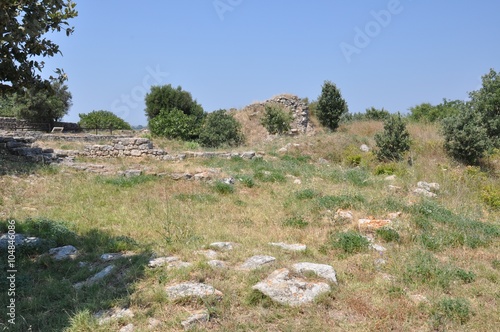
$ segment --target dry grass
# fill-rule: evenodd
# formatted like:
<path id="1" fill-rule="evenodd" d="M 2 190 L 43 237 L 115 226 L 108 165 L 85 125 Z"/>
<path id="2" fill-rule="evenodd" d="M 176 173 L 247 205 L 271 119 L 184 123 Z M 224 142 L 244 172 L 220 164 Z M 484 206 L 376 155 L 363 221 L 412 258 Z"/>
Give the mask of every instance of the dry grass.
<path id="1" fill-rule="evenodd" d="M 212 319 L 199 330 L 213 331 L 369 331 L 488 330 L 499 324 L 498 283 L 500 279 L 499 237 L 494 235 L 486 246 L 445 245 L 440 249 L 428 249 L 419 239 L 424 235 L 447 238 L 441 230 L 457 233 L 460 217 L 470 217 L 469 237 L 482 230 L 477 222 L 499 227 L 500 211 L 491 209 L 480 200 L 482 184 L 500 185 L 498 178 L 493 175 L 455 164 L 442 153 L 441 139 L 434 126 L 413 125 L 409 127 L 413 142 L 414 164 L 410 167 L 406 162 L 396 165 L 399 173 L 393 184 L 402 188 L 396 192 L 389 191 L 383 175 L 374 175 L 379 164 L 371 154 L 359 151 L 359 144 L 373 145 L 373 135 L 383 127 L 380 122 L 357 122 L 343 126 L 337 133 L 297 138 L 283 137 L 270 142 L 258 142 L 257 147 L 267 152 L 263 162 L 239 160 L 189 160 L 171 163 L 148 160 L 124 159 L 89 161 L 112 165 L 118 169 L 143 168 L 158 172 L 192 171 L 216 168 L 225 176 L 249 175 L 256 184 L 250 188 L 237 181 L 234 193 L 222 194 L 214 190 L 213 183 L 155 178 L 129 186 L 122 186 L 112 178 L 66 169 L 36 170 L 33 176 L 1 176 L 2 216 L 22 221 L 33 216 L 68 222 L 79 235 L 98 230 L 115 237 L 125 236 L 136 241 L 141 249 L 163 255 L 174 254 L 194 264 L 191 268 L 179 271 L 154 270 L 146 269 L 126 285 L 124 295 L 86 306 L 92 312 L 114 306 L 130 306 L 136 317 L 100 326 L 83 314 L 82 304 L 66 314 L 64 326 L 74 325 L 68 331 L 110 331 L 133 322 L 137 330 L 147 330 L 148 319 L 153 317 L 163 322 L 158 331 L 183 331 L 179 323 L 195 310 L 209 309 Z M 305 261 L 329 264 L 337 270 L 339 285 L 312 305 L 299 309 L 280 306 L 253 294 L 250 287 L 277 268 L 288 267 L 293 263 Z M 199 281 L 209 283 L 224 293 L 223 301 L 170 302 L 163 293 L 164 286 L 181 281 Z M 388 249 L 384 257 L 387 265 L 377 266 L 374 262 L 382 256 L 373 250 L 347 254 L 331 246 L 330 234 L 352 230 L 371 237 Z M 404 212 L 391 226 L 402 237 L 399 242 L 384 242 L 373 232 L 357 229 L 356 219 L 370 216 L 383 219 L 389 212 Z M 441 300 L 448 298 L 467 300 L 473 313 L 463 325 L 452 319 L 437 318 L 434 312 Z M 206 264 L 206 258 L 194 252 L 215 241 L 229 241 L 239 243 L 235 250 L 219 255 L 232 268 L 225 270 L 213 269 Z M 243 273 L 233 268 L 254 254 L 269 254 L 277 258 L 274 264 L 257 271 Z M 432 203 L 411 194 L 419 180 L 441 183 L 440 195 Z M 309 249 L 304 253 L 291 253 L 269 246 L 269 242 L 305 243 Z M 333 214 L 338 206 L 352 210 L 355 220 L 351 222 L 334 221 Z M 474 274 L 473 282 L 465 282 L 458 277 L 441 272 L 442 267 Z M 418 262 L 416 253 L 427 253 L 439 263 Z M 303 228 L 290 226 L 284 222 L 297 217 L 307 224 Z M 276 151 L 289 143 L 299 143 L 284 156 Z M 181 143 L 163 141 L 167 149 L 184 149 Z M 281 175 L 276 182 L 267 181 L 262 172 Z M 426 209 L 438 211 L 443 220 L 426 215 Z M 361 157 L 360 165 L 355 167 L 349 163 L 355 154 Z M 420 222 L 428 219 L 433 229 L 425 230 Z M 414 301 L 414 294 L 426 298 L 421 304 Z M 78 322 L 68 323 L 68 318 L 82 316 Z M 326 158 L 330 164 L 317 163 L 319 158 Z M 85 294 L 76 294 L 71 305 Z M 429 280 L 419 278 L 425 275 L 429 268 Z M 87 252 L 95 257 L 103 252 Z M 302 184 L 295 184 L 293 178 L 299 178 Z M 449 283 L 443 288 L 438 282 Z"/>

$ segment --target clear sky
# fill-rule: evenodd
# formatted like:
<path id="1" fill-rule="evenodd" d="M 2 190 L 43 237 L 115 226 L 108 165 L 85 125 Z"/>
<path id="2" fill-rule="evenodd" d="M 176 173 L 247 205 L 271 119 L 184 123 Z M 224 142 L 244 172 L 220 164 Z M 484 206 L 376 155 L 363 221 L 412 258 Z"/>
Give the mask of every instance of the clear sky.
<path id="1" fill-rule="evenodd" d="M 144 97 L 151 85 L 178 84 L 191 93 L 207 112 L 223 108 L 241 108 L 255 101 L 262 101 L 282 93 L 290 93 L 313 100 L 319 96 L 323 82 L 329 80 L 337 84 L 348 104 L 350 112 L 362 112 L 369 107 L 385 108 L 391 112 L 407 112 L 408 108 L 423 102 L 439 103 L 443 99 L 466 99 L 469 92 L 480 87 L 480 78 L 492 68 L 500 71 L 500 0 L 373 0 L 367 1 L 333 0 L 76 0 L 79 17 L 71 21 L 76 33 L 67 38 L 63 33 L 51 37 L 60 45 L 63 55 L 48 60 L 44 74 L 50 75 L 53 68 L 62 67 L 69 76 L 68 84 L 73 96 L 73 105 L 65 121 L 79 121 L 78 114 L 102 109 L 112 111 L 133 125 L 146 124 Z"/>

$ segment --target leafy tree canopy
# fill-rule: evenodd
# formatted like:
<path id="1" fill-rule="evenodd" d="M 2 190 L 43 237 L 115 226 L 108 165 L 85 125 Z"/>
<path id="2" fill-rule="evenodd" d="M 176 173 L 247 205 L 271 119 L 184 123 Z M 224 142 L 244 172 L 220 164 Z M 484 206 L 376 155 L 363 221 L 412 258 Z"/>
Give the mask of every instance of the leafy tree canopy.
<path id="1" fill-rule="evenodd" d="M 126 122 L 122 119 L 110 111 L 100 110 L 98 111 L 93 111 L 87 114 L 79 114 L 80 120 L 78 124 L 81 128 L 95 129 L 106 129 L 110 128 L 120 130 L 130 130 L 132 129 L 129 123 Z"/>
<path id="2" fill-rule="evenodd" d="M 163 111 L 170 111 L 175 109 L 180 111 L 189 116 L 193 116 L 200 120 L 203 118 L 204 112 L 202 107 L 192 97 L 191 93 L 183 90 L 181 86 L 175 88 L 169 85 L 151 87 L 151 91 L 147 94 L 145 99 L 146 105 L 146 114 L 149 120 L 153 119 Z"/>
<path id="3" fill-rule="evenodd" d="M 26 88 L 30 89 L 38 85 L 50 86 L 53 76 L 48 80 L 41 77 L 40 73 L 44 66 L 44 62 L 37 59 L 41 57 L 51 57 L 60 53 L 59 46 L 44 36 L 50 32 L 59 32 L 64 29 L 67 36 L 73 33 L 74 28 L 69 26 L 68 20 L 77 16 L 79 12 L 75 11 L 76 4 L 70 0 L 52 0 L 22 1 L 2 0 L 0 4 L 0 87 L 0 93 L 8 91 L 13 92 L 20 91 Z M 56 71 L 59 80 L 63 82 L 66 77 L 62 69 Z"/>
<path id="4" fill-rule="evenodd" d="M 348 107 L 346 101 L 342 97 L 340 91 L 335 84 L 326 80 L 322 88 L 322 92 L 318 100 L 317 112 L 317 116 L 321 124 L 326 127 L 332 130 L 336 130 L 338 127 L 341 120 L 342 116 L 348 113 Z"/>

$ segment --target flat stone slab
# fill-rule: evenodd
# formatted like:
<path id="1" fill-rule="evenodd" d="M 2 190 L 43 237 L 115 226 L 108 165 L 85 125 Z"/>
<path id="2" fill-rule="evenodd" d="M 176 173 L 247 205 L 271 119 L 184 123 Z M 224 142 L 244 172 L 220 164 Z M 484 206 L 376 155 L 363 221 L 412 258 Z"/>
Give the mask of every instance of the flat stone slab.
<path id="1" fill-rule="evenodd" d="M 16 233 L 13 240 L 16 247 L 25 246 L 31 246 L 35 247 L 41 245 L 42 241 L 40 238 L 34 237 L 26 237 L 25 235 Z M 0 237 L 0 249 L 5 251 L 8 247 L 9 243 L 9 235 L 7 234 L 2 234 Z"/>
<path id="2" fill-rule="evenodd" d="M 113 308 L 115 309 L 106 310 L 102 310 L 98 312 L 93 315 L 98 321 L 99 326 L 100 325 L 104 324 L 113 320 L 117 320 L 121 318 L 133 318 L 134 314 L 132 310 L 127 308 Z"/>
<path id="3" fill-rule="evenodd" d="M 290 271 L 287 268 L 277 270 L 272 273 L 264 280 L 263 280 L 251 288 L 257 290 L 270 297 L 274 301 L 284 305 L 295 306 L 300 306 L 308 304 L 314 301 L 315 298 L 322 294 L 330 291 L 330 287 L 327 283 L 317 282 L 307 282 L 306 280 L 289 276 Z"/>
<path id="4" fill-rule="evenodd" d="M 171 257 L 161 257 L 153 259 L 148 262 L 148 266 L 151 268 L 155 268 L 165 266 L 169 269 L 178 268 L 184 268 L 192 266 L 192 264 L 188 262 L 184 262 L 180 260 L 180 258 L 173 256 L 169 256 Z"/>
<path id="5" fill-rule="evenodd" d="M 336 284 L 337 284 L 336 272 L 332 266 L 324 264 L 320 264 L 304 262 L 302 263 L 297 263 L 292 266 L 292 268 L 295 272 L 303 274 L 303 273 L 310 272 L 314 273 L 318 276 Z"/>
<path id="6" fill-rule="evenodd" d="M 71 259 L 75 258 L 78 251 L 74 246 L 69 245 L 61 247 L 53 248 L 49 250 L 49 254 L 53 259 L 58 261 L 67 259 Z"/>
<path id="7" fill-rule="evenodd" d="M 221 250 L 227 251 L 228 250 L 233 250 L 235 245 L 234 243 L 230 242 L 214 242 L 209 245 L 209 247 L 215 248 Z"/>
<path id="8" fill-rule="evenodd" d="M 209 313 L 206 311 L 198 311 L 200 312 L 193 313 L 189 318 L 184 321 L 181 322 L 182 327 L 187 330 L 192 328 L 196 325 L 207 322 L 209 321 L 210 317 Z"/>
<path id="9" fill-rule="evenodd" d="M 83 287 L 84 286 L 90 286 L 98 282 L 106 277 L 111 274 L 111 273 L 115 267 L 114 265 L 110 265 L 105 268 L 93 276 L 82 282 L 73 285 L 74 288 L 79 289 Z"/>
<path id="10" fill-rule="evenodd" d="M 185 282 L 175 285 L 167 287 L 166 290 L 167 294 L 170 299 L 175 300 L 185 298 L 204 298 L 210 296 L 215 296 L 221 298 L 224 294 L 212 286 L 206 284 L 200 283 Z"/>
<path id="11" fill-rule="evenodd" d="M 213 260 L 217 258 L 219 253 L 213 250 L 201 250 L 196 252 L 197 254 L 205 256 L 207 259 L 211 259 Z"/>
<path id="12" fill-rule="evenodd" d="M 254 270 L 259 268 L 263 266 L 264 265 L 274 262 L 276 260 L 274 257 L 270 256 L 261 255 L 258 255 L 251 257 L 244 262 L 244 263 L 240 265 L 239 269 L 244 270 Z"/>
<path id="13" fill-rule="evenodd" d="M 440 189 L 440 185 L 437 183 L 429 183 L 422 181 L 421 181 L 417 183 L 417 187 L 425 190 L 431 192 L 438 192 Z"/>
<path id="14" fill-rule="evenodd" d="M 433 198 L 437 197 L 437 194 L 434 193 L 425 189 L 421 188 L 416 188 L 413 192 L 414 194 L 421 195 L 426 197 Z"/>
<path id="15" fill-rule="evenodd" d="M 102 255 L 101 254 L 100 259 L 101 261 L 106 262 L 112 261 L 125 257 L 131 256 L 133 254 L 127 253 L 106 253 Z"/>
<path id="16" fill-rule="evenodd" d="M 224 261 L 218 260 L 211 260 L 207 262 L 208 265 L 214 268 L 226 268 L 227 266 L 227 265 Z"/>
<path id="17" fill-rule="evenodd" d="M 370 244 L 370 247 L 374 250 L 380 253 L 383 253 L 388 250 L 384 247 L 378 244 Z"/>
<path id="18" fill-rule="evenodd" d="M 271 242 L 269 245 L 279 247 L 285 250 L 297 252 L 301 251 L 305 251 L 307 248 L 307 246 L 303 244 L 287 244 L 282 242 L 276 243 Z"/>

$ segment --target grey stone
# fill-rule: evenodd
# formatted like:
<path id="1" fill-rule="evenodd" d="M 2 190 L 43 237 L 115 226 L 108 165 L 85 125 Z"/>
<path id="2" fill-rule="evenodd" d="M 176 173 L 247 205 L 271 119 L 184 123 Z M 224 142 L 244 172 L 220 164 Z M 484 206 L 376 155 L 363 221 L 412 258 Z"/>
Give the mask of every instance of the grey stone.
<path id="1" fill-rule="evenodd" d="M 153 318 L 149 318 L 148 321 L 148 329 L 154 329 L 160 325 L 161 325 L 161 321 L 157 319 Z"/>
<path id="2" fill-rule="evenodd" d="M 210 317 L 209 313 L 206 311 L 198 311 L 200 312 L 193 313 L 189 318 L 184 321 L 181 322 L 181 324 L 186 330 L 192 328 L 196 325 L 207 322 L 209 321 Z"/>
<path id="3" fill-rule="evenodd" d="M 204 250 L 200 251 L 197 251 L 196 253 L 204 256 L 209 259 L 216 259 L 218 255 L 218 253 L 216 251 L 212 250 Z"/>
<path id="4" fill-rule="evenodd" d="M 383 253 L 388 250 L 384 247 L 380 245 L 376 244 L 371 244 L 370 247 L 374 250 L 380 253 Z"/>
<path id="5" fill-rule="evenodd" d="M 131 169 L 133 170 L 127 170 L 124 172 L 124 176 L 126 177 L 130 177 L 139 176 L 143 174 L 142 170 L 135 170 Z"/>
<path id="6" fill-rule="evenodd" d="M 239 269 L 244 270 L 254 270 L 259 268 L 267 264 L 269 264 L 275 261 L 276 260 L 275 258 L 271 256 L 261 255 L 258 255 L 251 257 L 245 261 L 242 265 L 240 265 Z"/>
<path id="7" fill-rule="evenodd" d="M 220 250 L 233 250 L 234 248 L 234 243 L 230 242 L 214 242 L 209 245 L 210 247 L 219 249 Z"/>
<path id="8" fill-rule="evenodd" d="M 134 324 L 131 323 L 123 327 L 118 331 L 120 332 L 132 332 L 136 329 L 135 328 Z"/>
<path id="9" fill-rule="evenodd" d="M 296 251 L 294 252 L 301 251 L 305 251 L 307 248 L 307 246 L 303 244 L 288 244 L 281 242 L 277 243 L 269 243 L 269 245 L 279 247 L 285 250 L 292 251 Z"/>
<path id="10" fill-rule="evenodd" d="M 166 265 L 167 269 L 180 268 L 184 268 L 189 267 L 193 264 L 190 263 L 181 261 L 178 257 L 172 256 L 168 257 L 162 257 L 153 259 L 149 261 L 148 266 L 152 268 L 161 267 Z"/>
<path id="11" fill-rule="evenodd" d="M 440 185 L 437 183 L 429 183 L 422 181 L 421 181 L 417 183 L 417 187 L 425 190 L 431 192 L 438 192 L 440 189 Z"/>
<path id="12" fill-rule="evenodd" d="M 385 179 L 383 180 L 388 181 L 395 181 L 397 177 L 395 176 L 397 175 L 392 175 L 385 177 Z"/>
<path id="13" fill-rule="evenodd" d="M 303 262 L 304 263 L 297 263 L 292 266 L 293 270 L 298 273 L 310 272 L 314 273 L 318 276 L 336 284 L 337 284 L 336 273 L 333 267 L 329 265 L 323 264 L 319 264 Z"/>
<path id="14" fill-rule="evenodd" d="M 255 158 L 256 152 L 252 151 L 248 151 L 250 152 L 245 152 L 241 154 L 241 158 L 246 159 L 252 159 L 254 156 Z"/>
<path id="15" fill-rule="evenodd" d="M 226 178 L 222 179 L 222 182 L 229 185 L 234 185 L 235 183 L 235 179 L 232 177 L 228 177 L 230 178 Z"/>
<path id="16" fill-rule="evenodd" d="M 370 148 L 365 144 L 364 144 L 360 146 L 360 150 L 363 152 L 369 152 L 370 150 Z"/>
<path id="17" fill-rule="evenodd" d="M 119 259 L 123 257 L 124 257 L 124 255 L 120 253 L 105 253 L 100 256 L 100 260 L 104 262 L 107 262 Z"/>
<path id="18" fill-rule="evenodd" d="M 208 265 L 214 268 L 226 268 L 227 266 L 225 262 L 220 260 L 211 260 L 207 262 Z"/>
<path id="19" fill-rule="evenodd" d="M 134 314 L 132 310 L 127 308 L 113 308 L 115 309 L 106 310 L 102 310 L 94 314 L 93 316 L 98 320 L 98 325 L 102 325 L 111 321 L 116 320 L 123 318 L 133 318 Z"/>
<path id="20" fill-rule="evenodd" d="M 71 258 L 72 259 L 75 257 L 78 252 L 78 251 L 74 246 L 68 245 L 66 246 L 55 248 L 53 248 L 49 250 L 49 255 L 55 260 L 62 260 Z"/>
<path id="21" fill-rule="evenodd" d="M 170 299 L 175 300 L 185 298 L 204 298 L 210 296 L 215 296 L 222 299 L 223 293 L 211 286 L 206 284 L 200 283 L 184 282 L 186 283 L 182 283 L 167 287 L 166 292 Z"/>
<path id="22" fill-rule="evenodd" d="M 105 268 L 93 276 L 82 282 L 73 285 L 74 288 L 79 289 L 83 287 L 84 286 L 90 286 L 100 281 L 106 277 L 111 274 L 111 273 L 115 267 L 114 265 L 110 265 Z"/>
<path id="23" fill-rule="evenodd" d="M 268 296 L 273 300 L 281 304 L 293 306 L 301 306 L 313 302 L 316 297 L 322 294 L 330 291 L 330 287 L 327 283 L 317 282 L 308 282 L 304 279 L 291 277 L 289 275 L 290 271 L 287 269 L 280 269 L 275 271 L 264 280 L 251 288 L 259 291 Z"/>
<path id="24" fill-rule="evenodd" d="M 14 237 L 13 242 L 14 240 L 14 245 L 17 247 L 23 247 L 21 246 L 30 247 L 37 247 L 41 245 L 43 240 L 37 237 L 26 237 L 25 235 L 18 233 L 17 233 L 13 235 Z M 7 234 L 2 234 L 0 237 L 0 250 L 5 250 L 8 248 L 9 242 L 9 235 Z"/>
<path id="25" fill-rule="evenodd" d="M 418 195 L 421 195 L 426 197 L 433 198 L 437 197 L 437 194 L 434 193 L 425 189 L 421 188 L 417 188 L 412 192 Z"/>

